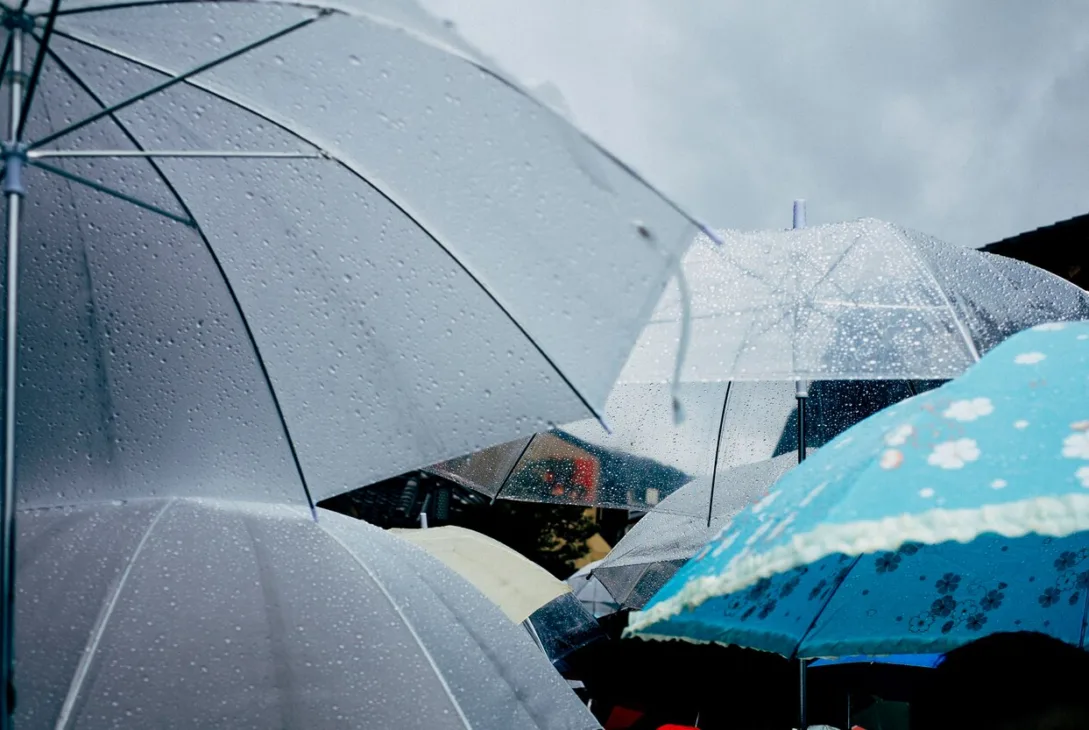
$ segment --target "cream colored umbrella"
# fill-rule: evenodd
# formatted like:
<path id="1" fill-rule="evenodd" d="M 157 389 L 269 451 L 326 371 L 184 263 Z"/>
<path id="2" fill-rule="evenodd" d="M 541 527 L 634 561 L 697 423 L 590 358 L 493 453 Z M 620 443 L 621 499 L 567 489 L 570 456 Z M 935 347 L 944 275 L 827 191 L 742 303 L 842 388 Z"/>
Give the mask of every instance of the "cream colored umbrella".
<path id="1" fill-rule="evenodd" d="M 532 561 L 498 541 L 475 531 L 456 526 L 441 526 L 421 529 L 390 529 L 392 533 L 421 547 L 471 583 L 502 610 L 514 623 L 522 623 L 541 607 L 571 590 L 569 586 Z"/>
<path id="2" fill-rule="evenodd" d="M 575 650 L 605 635 L 594 617 L 585 609 L 566 582 L 560 580 L 532 561 L 503 544 L 478 532 L 457 526 L 443 526 L 417 529 L 390 529 L 391 532 L 425 550 L 473 585 L 515 623 L 522 624 L 554 663 Z"/>

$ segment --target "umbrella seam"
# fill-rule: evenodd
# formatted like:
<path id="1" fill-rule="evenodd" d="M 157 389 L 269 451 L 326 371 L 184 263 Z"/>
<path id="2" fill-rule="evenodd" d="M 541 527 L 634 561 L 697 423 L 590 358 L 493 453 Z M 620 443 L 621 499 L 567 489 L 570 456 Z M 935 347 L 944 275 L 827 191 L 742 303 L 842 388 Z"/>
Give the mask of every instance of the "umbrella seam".
<path id="1" fill-rule="evenodd" d="M 154 159 L 148 159 L 148 163 L 162 181 L 183 211 L 193 223 L 193 228 L 197 233 L 217 268 L 241 321 L 254 352 L 255 359 L 268 388 L 313 518 L 317 520 L 314 501 L 284 412 L 270 374 L 244 310 L 220 260 L 203 229 L 174 185 L 159 164 Z M 47 53 L 59 66 L 64 74 L 71 78 L 94 102 L 102 107 L 107 108 L 100 96 L 64 61 L 56 50 L 47 48 Z M 106 117 L 113 122 L 121 133 L 139 150 L 143 150 L 143 146 L 123 122 L 112 112 Z"/>
<path id="2" fill-rule="evenodd" d="M 733 382 L 729 381 L 726 386 L 720 418 L 719 426 L 715 444 L 715 450 L 711 477 L 710 494 L 708 502 L 707 527 L 709 528 L 711 524 L 713 515 L 714 497 L 721 444 L 730 393 Z"/>
<path id="3" fill-rule="evenodd" d="M 511 465 L 494 496 L 492 497 L 491 504 L 495 503 L 506 486 L 533 443 L 537 439 L 537 435 L 533 434 L 527 441 L 518 456 Z"/>
<path id="4" fill-rule="evenodd" d="M 579 389 L 500 299 L 467 264 L 428 227 L 390 192 L 385 190 L 352 164 L 341 158 L 333 151 L 309 138 L 306 134 L 258 109 L 234 97 L 226 91 L 217 90 L 208 84 L 191 78 L 179 79 L 179 84 L 198 89 L 253 115 L 277 127 L 318 150 L 332 162 L 343 168 L 373 190 L 401 213 L 443 252 L 491 301 L 532 346 L 592 416 L 608 429 L 604 415 Z M 53 34 L 162 75 L 176 77 L 173 73 L 158 65 L 137 57 L 108 47 L 98 42 L 58 29 Z"/>
<path id="5" fill-rule="evenodd" d="M 354 562 L 367 574 L 386 599 L 416 643 L 456 711 L 457 715 L 467 730 L 472 730 L 472 725 L 465 714 L 452 689 L 431 653 L 399 604 L 373 570 L 367 565 L 336 535 L 325 527 L 321 522 L 317 522 L 318 526 L 351 557 Z"/>
<path id="6" fill-rule="evenodd" d="M 56 730 L 63 730 L 70 726 L 76 702 L 86 680 L 90 667 L 121 594 L 134 567 L 153 531 L 169 508 L 173 505 L 174 500 L 168 500 L 151 521 L 129 560 L 124 570 L 112 588 L 109 597 L 99 614 L 75 671 L 55 725 Z"/>
<path id="7" fill-rule="evenodd" d="M 980 355 L 970 334 L 966 329 L 955 309 L 949 296 L 937 279 L 937 275 L 926 256 L 917 246 L 911 245 L 919 255 L 914 259 L 927 274 L 935 287 L 941 295 L 953 319 L 958 332 L 963 339 L 974 361 L 980 361 Z M 897 234 L 903 237 L 898 228 Z"/>

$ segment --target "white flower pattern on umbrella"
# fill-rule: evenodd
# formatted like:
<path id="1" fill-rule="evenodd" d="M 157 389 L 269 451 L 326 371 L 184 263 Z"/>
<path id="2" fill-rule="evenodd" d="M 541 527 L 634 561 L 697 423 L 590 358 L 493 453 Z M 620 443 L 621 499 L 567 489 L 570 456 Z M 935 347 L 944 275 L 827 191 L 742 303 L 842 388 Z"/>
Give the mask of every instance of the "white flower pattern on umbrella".
<path id="1" fill-rule="evenodd" d="M 1079 432 L 1070 435 L 1064 440 L 1063 445 L 1062 455 L 1067 458 L 1078 459 L 1085 459 L 1089 460 L 1089 432 Z"/>
<path id="2" fill-rule="evenodd" d="M 970 462 L 976 461 L 981 453 L 975 440 L 967 438 L 963 438 L 945 442 L 937 445 L 928 457 L 928 464 L 945 469 L 960 469 Z"/>
<path id="3" fill-rule="evenodd" d="M 1089 466 L 1082 466 L 1075 473 L 1076 478 L 1078 479 L 1082 487 L 1089 488 Z"/>
<path id="4" fill-rule="evenodd" d="M 965 422 L 973 421 L 983 416 L 989 415 L 994 412 L 994 406 L 990 399 L 985 397 L 960 400 L 952 402 L 942 415 L 946 418 L 953 420 Z"/>
<path id="5" fill-rule="evenodd" d="M 1036 364 L 1047 358 L 1043 353 L 1037 352 L 1028 352 L 1026 353 L 1021 353 L 1014 358 L 1014 363 L 1020 365 L 1029 365 Z"/>
<path id="6" fill-rule="evenodd" d="M 905 444 L 914 433 L 914 427 L 910 424 L 904 424 L 895 428 L 886 435 L 885 439 L 885 443 L 890 446 L 900 446 Z"/>
<path id="7" fill-rule="evenodd" d="M 1064 323 L 1056 322 L 1046 323 L 1034 326 L 1032 329 L 1036 331 L 1062 331 L 1066 326 Z"/>
<path id="8" fill-rule="evenodd" d="M 890 470 L 898 468 L 904 462 L 904 456 L 899 450 L 893 449 L 888 449 L 883 452 L 880 458 L 879 464 L 882 469 Z"/>
<path id="9" fill-rule="evenodd" d="M 1029 421 L 1021 419 L 1017 421 L 1013 424 L 1016 429 L 1022 430 L 1026 428 L 1030 425 Z"/>
<path id="10" fill-rule="evenodd" d="M 990 484 L 991 488 L 996 489 L 1002 489 L 1008 485 L 1007 481 L 1003 479 L 994 479 Z"/>

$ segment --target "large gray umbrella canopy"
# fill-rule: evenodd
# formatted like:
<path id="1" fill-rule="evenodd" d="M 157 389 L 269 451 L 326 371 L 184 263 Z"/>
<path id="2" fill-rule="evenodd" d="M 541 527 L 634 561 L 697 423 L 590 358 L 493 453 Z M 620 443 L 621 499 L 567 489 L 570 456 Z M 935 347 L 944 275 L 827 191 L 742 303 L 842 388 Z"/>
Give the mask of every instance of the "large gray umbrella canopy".
<path id="1" fill-rule="evenodd" d="M 1015 332 L 1043 322 L 1089 318 L 1089 294 L 1051 274 L 1021 262 L 938 241 L 930 236 L 882 221 L 864 220 L 789 230 L 723 234 L 726 244 L 719 248 L 701 240 L 688 251 L 683 265 L 691 292 L 691 346 L 686 354 L 682 382 L 779 379 L 947 379 L 957 376 L 984 353 Z M 682 309 L 677 286 L 666 293 L 620 378 L 626 382 L 662 382 L 672 375 Z"/>
<path id="2" fill-rule="evenodd" d="M 707 477 L 694 480 L 672 494 L 657 507 L 642 517 L 591 572 L 623 608 L 640 609 L 672 575 L 742 509 L 763 497 L 780 477 L 797 463 L 796 454 L 788 453 L 771 459 L 726 469 L 718 474 L 714 486 Z M 711 519 L 707 519 L 709 502 L 711 506 Z"/>
<path id="3" fill-rule="evenodd" d="M 97 728 L 493 728 L 594 728 L 596 722 L 527 634 L 460 577 L 411 544 L 350 518 L 322 511 L 317 524 L 300 508 L 211 500 L 166 499 L 30 510 L 20 513 L 16 648 L 18 693 L 15 722 L 20 727 Z"/>
<path id="4" fill-rule="evenodd" d="M 601 411 L 610 387 L 694 230 L 692 223 L 644 183 L 467 50 L 443 25 L 402 2 L 167 2 L 102 4 L 64 1 L 50 29 L 49 2 L 31 3 L 38 27 L 27 36 L 22 69 L 32 72 L 42 37 L 51 31 L 22 138 L 31 146 L 26 170 L 19 323 L 19 501 L 25 505 L 86 498 L 226 494 L 245 499 L 299 499 L 304 478 L 315 500 L 451 456 Z M 7 165 L 23 160 L 13 147 Z"/>

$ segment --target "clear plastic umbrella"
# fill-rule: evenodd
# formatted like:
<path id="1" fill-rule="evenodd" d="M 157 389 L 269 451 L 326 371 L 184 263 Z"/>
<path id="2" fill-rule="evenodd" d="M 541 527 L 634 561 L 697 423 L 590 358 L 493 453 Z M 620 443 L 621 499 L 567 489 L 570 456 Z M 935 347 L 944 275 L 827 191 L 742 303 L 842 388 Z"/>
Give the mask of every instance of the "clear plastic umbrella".
<path id="1" fill-rule="evenodd" d="M 595 564 L 592 573 L 624 609 L 640 609 L 682 565 L 710 540 L 725 523 L 745 507 L 763 497 L 779 478 L 797 463 L 796 456 L 790 453 L 767 460 L 724 470 L 718 473 L 715 485 L 706 477 L 694 480 L 672 494 L 635 524 L 604 559 Z M 708 504 L 712 513 L 708 521 Z"/>
<path id="2" fill-rule="evenodd" d="M 574 594 L 586 609 L 599 618 L 611 614 L 619 609 L 619 605 L 604 586 L 592 575 L 592 571 L 599 565 L 601 561 L 594 561 L 582 567 L 566 580 L 571 587 Z"/>
<path id="3" fill-rule="evenodd" d="M 604 411 L 614 431 L 608 435 L 593 421 L 578 422 L 555 431 L 440 464 L 434 471 L 489 494 L 510 498 L 649 510 L 688 479 L 677 479 L 677 470 L 691 478 L 714 474 L 717 469 L 773 457 L 790 441 L 802 459 L 805 447 L 815 447 L 875 411 L 958 374 L 1004 338 L 1033 324 L 1089 317 L 1089 293 L 1042 270 L 1017 261 L 951 245 L 892 224 L 868 219 L 849 223 L 753 233 L 725 233 L 723 248 L 701 239 L 687 253 L 683 265 L 690 292 L 691 316 L 685 321 L 681 287 L 674 285 L 666 292 L 625 367 Z M 681 376 L 686 421 L 673 423 L 668 383 L 672 377 L 686 322 L 692 326 Z M 804 206 L 797 205 L 796 224 L 804 227 Z"/>
<path id="4" fill-rule="evenodd" d="M 1089 316 L 1089 294 L 1054 275 L 1018 261 L 946 243 L 919 232 L 877 220 L 864 220 L 788 230 L 722 234 L 727 244 L 717 249 L 702 239 L 688 251 L 683 264 L 691 294 L 691 345 L 685 359 L 681 381 L 863 379 L 949 379 L 957 376 L 1005 338 L 1032 325 L 1058 320 L 1076 320 Z M 663 298 L 620 377 L 623 382 L 666 382 L 672 371 L 682 312 L 680 289 L 673 285 Z"/>
<path id="5" fill-rule="evenodd" d="M 581 730 L 599 726 L 528 636 L 470 584 L 417 547 L 364 523 L 324 511 L 315 523 L 304 508 L 210 500 L 168 499 L 21 511 L 17 607 L 18 700 L 15 720 L 19 727 L 96 728 L 378 728 L 411 727 L 472 729 L 547 728 Z"/>
<path id="6" fill-rule="evenodd" d="M 430 467 L 431 471 L 495 498 L 661 512 L 678 510 L 686 517 L 699 516 L 707 525 L 712 515 L 712 499 L 724 488 L 716 478 L 727 469 L 798 452 L 799 412 L 794 383 L 781 381 L 688 384 L 681 391 L 687 417 L 677 424 L 671 412 L 672 387 L 667 385 L 619 383 L 606 405 L 606 416 L 613 428 L 610 434 L 590 419 Z M 935 385 L 931 382 L 873 381 L 823 381 L 811 384 L 803 430 L 807 448 L 819 447 L 848 427 L 888 405 Z M 708 486 L 702 506 L 666 499 L 694 479 Z"/>
<path id="7" fill-rule="evenodd" d="M 206 2 L 25 0 L 18 8 L 0 8 L 7 34 L 0 69 L 9 84 L 0 106 L 7 216 L 3 515 L 20 505 L 168 495 L 314 501 L 561 422 L 601 413 L 608 391 L 697 227 L 676 207 L 462 42 L 451 29 L 405 0 Z M 11 523 L 0 519 L 0 545 L 11 547 Z M 0 669 L 9 652 L 0 629 Z"/>

